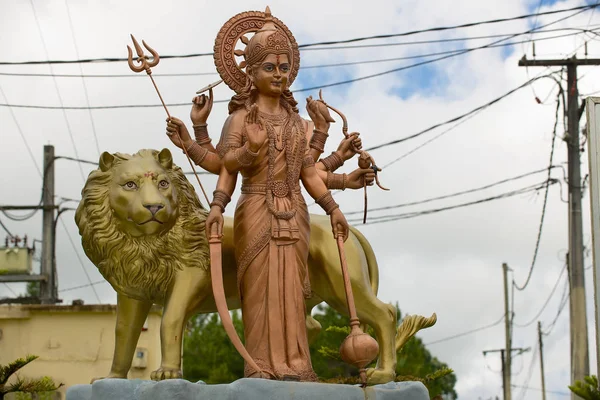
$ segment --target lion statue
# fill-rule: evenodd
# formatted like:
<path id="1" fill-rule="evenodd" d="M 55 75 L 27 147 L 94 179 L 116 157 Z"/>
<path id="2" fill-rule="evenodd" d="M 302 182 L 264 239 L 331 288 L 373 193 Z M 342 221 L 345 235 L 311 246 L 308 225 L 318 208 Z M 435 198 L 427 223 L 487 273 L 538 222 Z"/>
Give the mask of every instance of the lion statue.
<path id="1" fill-rule="evenodd" d="M 134 155 L 104 152 L 100 157 L 98 169 L 91 172 L 82 191 L 82 198 L 75 216 L 85 253 L 117 293 L 117 312 L 115 349 L 109 378 L 126 378 L 131 365 L 138 338 L 151 306 L 157 304 L 164 306 L 161 326 L 161 366 L 150 376 L 155 380 L 182 378 L 181 357 L 183 330 L 188 319 L 195 314 L 215 312 L 216 308 L 212 293 L 210 270 L 209 247 L 205 232 L 206 209 L 202 206 L 193 188 L 179 167 L 174 165 L 170 151 L 142 150 Z M 379 346 L 378 366 L 368 370 L 369 383 L 386 383 L 395 378 L 397 344 L 405 342 L 402 331 L 412 336 L 419 328 L 434 325 L 435 315 L 414 327 L 403 330 L 397 327 L 395 307 L 380 301 L 376 296 L 378 288 L 378 266 L 371 246 L 358 230 L 352 228 L 345 246 L 358 317 L 375 330 Z M 314 295 L 307 302 L 307 327 L 310 339 L 314 339 L 320 330 L 320 324 L 310 316 L 312 308 L 323 301 L 342 314 L 348 313 L 339 257 L 328 219 L 324 216 L 311 215 L 311 234 L 309 264 L 309 274 Z M 223 278 L 228 307 L 233 310 L 240 307 L 236 278 L 232 218 L 226 218 L 223 233 Z"/>

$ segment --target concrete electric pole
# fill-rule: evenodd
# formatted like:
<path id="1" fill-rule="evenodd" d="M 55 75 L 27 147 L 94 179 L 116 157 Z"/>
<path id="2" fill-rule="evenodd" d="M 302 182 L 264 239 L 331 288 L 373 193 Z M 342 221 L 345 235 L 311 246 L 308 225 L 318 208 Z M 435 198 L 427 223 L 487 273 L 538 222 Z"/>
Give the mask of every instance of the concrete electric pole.
<path id="1" fill-rule="evenodd" d="M 546 67 L 553 66 L 559 66 L 567 68 L 568 122 L 568 131 L 565 135 L 564 139 L 568 147 L 568 176 L 569 206 L 569 244 L 570 316 L 571 360 L 571 384 L 589 375 L 589 364 L 588 341 L 583 256 L 582 198 L 582 185 L 580 167 L 580 134 L 579 129 L 580 111 L 577 81 L 577 66 L 600 66 L 600 59 L 578 59 L 574 56 L 564 60 L 529 60 L 524 57 L 519 61 L 519 66 L 531 67 L 540 66 Z M 577 398 L 572 393 L 572 399 Z"/>

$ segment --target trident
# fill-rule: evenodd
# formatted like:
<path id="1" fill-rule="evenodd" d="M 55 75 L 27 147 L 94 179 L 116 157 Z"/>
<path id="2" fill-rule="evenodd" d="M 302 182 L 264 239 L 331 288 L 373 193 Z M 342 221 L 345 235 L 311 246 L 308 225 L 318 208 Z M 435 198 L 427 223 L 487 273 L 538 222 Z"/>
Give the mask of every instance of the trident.
<path id="1" fill-rule="evenodd" d="M 132 49 L 127 45 L 128 53 L 128 64 L 131 70 L 137 73 L 145 71 L 150 78 L 170 121 L 171 118 L 170 114 L 158 88 L 152 76 L 152 72 L 151 68 L 157 66 L 160 60 L 159 54 L 142 40 L 143 46 L 152 54 L 152 61 L 149 61 L 149 57 L 145 55 L 143 50 L 133 35 L 131 33 L 131 37 L 138 56 L 135 61 L 141 65 L 137 66 L 134 63 Z M 192 169 L 194 174 L 208 204 L 210 203 L 207 195 L 200 181 L 199 177 L 186 149 L 182 142 L 181 137 L 179 137 L 179 141 L 182 148 Z"/>

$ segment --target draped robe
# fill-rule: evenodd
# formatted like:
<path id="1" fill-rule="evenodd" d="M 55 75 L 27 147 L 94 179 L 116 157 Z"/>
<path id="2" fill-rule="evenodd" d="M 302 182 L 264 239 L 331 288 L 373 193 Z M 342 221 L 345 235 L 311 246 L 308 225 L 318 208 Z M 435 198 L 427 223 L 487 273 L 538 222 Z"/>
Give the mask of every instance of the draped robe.
<path id="1" fill-rule="evenodd" d="M 316 381 L 310 358 L 305 321 L 306 313 L 305 300 L 311 293 L 308 275 L 308 261 L 310 224 L 307 206 L 300 191 L 298 175 L 306 152 L 311 124 L 304 121 L 295 113 L 291 113 L 289 118 L 295 118 L 297 122 L 287 140 L 294 144 L 288 147 L 280 145 L 281 151 L 275 149 L 266 140 L 253 164 L 240 170 L 242 177 L 242 193 L 237 204 L 234 217 L 234 236 L 238 283 L 241 299 L 246 349 L 261 369 L 275 379 L 299 379 L 303 381 Z M 270 151 L 273 158 L 273 179 L 279 182 L 288 182 L 288 168 L 296 169 L 292 188 L 288 186 L 286 196 L 272 195 L 274 209 L 279 212 L 297 210 L 291 219 L 279 218 L 269 209 L 267 198 L 273 190 L 267 188 Z M 224 133 L 219 145 L 227 152 L 243 146 L 246 140 L 244 128 L 237 132 L 232 129 Z M 245 376 L 257 376 L 255 371 L 246 364 Z M 277 134 L 285 137 L 282 125 L 273 124 Z M 287 154 L 293 152 L 293 165 L 288 165 Z"/>

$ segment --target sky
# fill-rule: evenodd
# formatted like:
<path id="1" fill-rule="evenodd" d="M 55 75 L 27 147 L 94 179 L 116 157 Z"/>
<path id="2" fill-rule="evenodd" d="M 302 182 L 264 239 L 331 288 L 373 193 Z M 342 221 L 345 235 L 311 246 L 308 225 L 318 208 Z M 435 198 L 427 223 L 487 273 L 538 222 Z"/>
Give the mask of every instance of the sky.
<path id="1" fill-rule="evenodd" d="M 417 217 L 364 225 L 356 219 L 363 207 L 362 192 L 345 190 L 334 197 L 373 246 L 380 269 L 379 299 L 398 305 L 404 314 L 438 315 L 437 325 L 418 334 L 435 356 L 455 370 L 459 399 L 489 399 L 502 394 L 499 354 L 482 355 L 482 351 L 504 347 L 504 323 L 457 337 L 453 336 L 497 323 L 504 313 L 502 263 L 510 265 L 509 281 L 524 284 L 534 255 L 544 197 L 543 189 L 502 199 Z M 218 29 L 235 13 L 271 7 L 272 13 L 289 27 L 300 44 L 405 32 L 581 6 L 586 1 L 507 0 L 500 2 L 428 0 L 327 1 L 213 2 L 207 1 L 19 0 L 0 2 L 0 62 L 126 57 L 131 33 L 165 56 L 211 52 Z M 3 172 L 0 205 L 37 204 L 40 194 L 43 145 L 52 144 L 57 155 L 97 162 L 101 151 L 133 153 L 142 148 L 171 148 L 176 163 L 189 171 L 184 155 L 172 147 L 165 134 L 165 113 L 161 107 L 61 110 L 61 106 L 74 107 L 160 104 L 147 76 L 133 73 L 125 62 L 76 64 L 0 65 L 0 168 Z M 544 77 L 456 125 L 448 124 L 407 141 L 370 152 L 383 170 L 379 177 L 390 192 L 369 188 L 369 208 L 386 207 L 472 189 L 537 170 L 543 171 L 484 190 L 408 207 L 369 212 L 372 223 L 379 216 L 436 209 L 488 198 L 545 182 L 553 136 L 557 83 Z M 600 10 L 584 12 L 541 29 L 551 32 L 520 35 L 502 42 L 527 41 L 509 46 L 488 48 L 322 90 L 326 101 L 346 113 L 351 131 L 360 132 L 365 149 L 400 139 L 475 109 L 539 76 L 555 71 L 560 78 L 560 69 L 517 67 L 521 56 L 533 57 L 533 38 L 537 58 L 586 57 L 600 57 L 597 35 L 572 28 L 593 30 L 600 28 Z M 513 398 L 541 398 L 536 324 L 542 321 L 547 399 L 566 399 L 570 377 L 569 306 L 557 316 L 566 278 L 562 275 L 568 243 L 566 188 L 561 168 L 554 168 L 550 175 L 562 183 L 550 186 L 541 240 L 531 280 L 526 289 L 514 293 L 515 326 L 512 345 L 532 349 L 513 359 Z M 477 37 L 518 34 L 574 14 L 570 12 L 501 23 L 351 43 L 376 46 L 301 51 L 301 71 L 292 88 L 305 118 L 304 98 L 318 95 L 318 89 L 300 90 L 363 77 L 433 59 L 422 55 L 484 46 L 507 36 Z M 86 304 L 116 302 L 115 291 L 105 282 L 73 290 L 66 290 L 103 279 L 83 253 L 72 212 L 64 212 L 57 228 L 57 263 L 60 295 L 65 305 L 82 298 Z M 189 103 L 169 108 L 171 114 L 186 121 L 191 131 L 188 106 L 196 90 L 219 79 L 211 57 L 164 59 L 152 71 L 166 103 Z M 589 195 L 585 190 L 583 204 L 586 291 L 591 373 L 596 373 Z M 56 196 L 78 201 L 85 178 L 94 166 L 61 159 L 56 161 Z M 0 214 L 0 219 L 13 234 L 41 239 L 40 212 L 24 222 L 13 221 Z M 600 68 L 580 67 L 579 90 L 583 98 L 600 92 Z M 209 131 L 215 140 L 227 115 L 226 103 L 216 103 L 209 119 Z M 562 108 L 559 115 L 553 165 L 566 165 Z M 342 137 L 340 122 L 332 125 L 325 155 L 334 150 Z M 0 298 L 24 292 L 25 284 L 0 285 Z M 227 100 L 233 93 L 223 84 L 215 89 L 215 100 Z M 415 57 L 410 59 L 326 67 L 322 65 L 398 58 Z M 202 181 L 208 193 L 215 189 L 216 177 L 202 175 Z M 88 77 L 25 76 L 21 74 L 82 74 Z M 560 276 L 559 284 L 542 313 L 536 317 Z M 588 173 L 587 151 L 582 154 L 582 177 Z M 53 106 L 59 109 L 24 108 L 15 105 Z M 357 167 L 351 160 L 342 169 L 347 173 Z M 63 207 L 76 207 L 76 202 L 64 202 Z M 321 214 L 320 208 L 311 206 L 311 212 Z M 92 77 L 88 75 L 120 75 L 111 77 Z"/>

